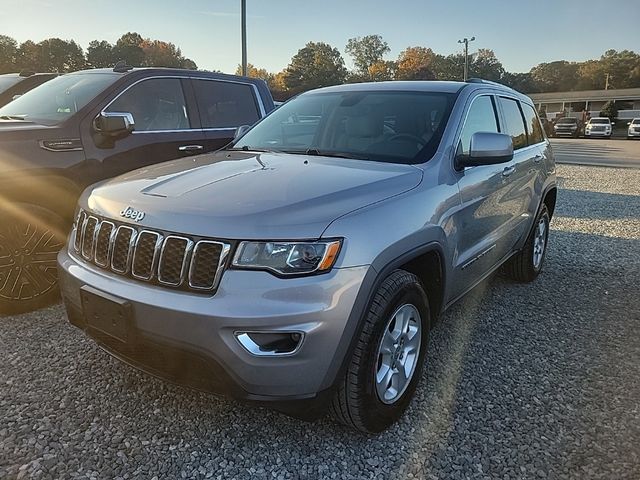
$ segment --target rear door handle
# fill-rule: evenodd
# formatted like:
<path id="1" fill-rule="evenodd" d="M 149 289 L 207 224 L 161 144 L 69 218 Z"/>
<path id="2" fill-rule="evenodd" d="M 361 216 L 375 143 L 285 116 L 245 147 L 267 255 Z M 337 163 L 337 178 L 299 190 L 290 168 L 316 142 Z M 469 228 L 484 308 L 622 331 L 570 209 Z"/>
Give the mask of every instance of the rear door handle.
<path id="1" fill-rule="evenodd" d="M 507 177 L 514 173 L 516 169 L 516 167 L 514 166 L 508 166 L 503 169 L 502 175 L 503 177 Z"/>
<path id="2" fill-rule="evenodd" d="M 543 159 L 543 155 L 538 154 L 533 157 L 534 162 L 538 163 Z"/>
<path id="3" fill-rule="evenodd" d="M 202 151 L 204 147 L 201 145 L 183 145 L 178 147 L 178 150 L 183 152 L 198 151 Z"/>

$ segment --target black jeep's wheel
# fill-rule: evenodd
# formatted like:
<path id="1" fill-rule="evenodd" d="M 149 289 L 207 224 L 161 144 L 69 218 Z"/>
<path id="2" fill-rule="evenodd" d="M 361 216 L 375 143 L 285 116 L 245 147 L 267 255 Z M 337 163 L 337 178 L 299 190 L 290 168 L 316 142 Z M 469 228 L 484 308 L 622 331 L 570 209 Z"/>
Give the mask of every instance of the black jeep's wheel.
<path id="1" fill-rule="evenodd" d="M 346 425 L 367 433 L 375 433 L 386 429 L 400 417 L 410 402 L 420 378 L 428 341 L 430 318 L 427 296 L 419 279 L 411 273 L 401 270 L 395 270 L 381 284 L 371 303 L 361 332 L 344 378 L 339 383 L 330 410 L 334 419 Z"/>
<path id="2" fill-rule="evenodd" d="M 13 314 L 31 311 L 50 304 L 57 300 L 59 296 L 57 285 L 57 268 L 56 259 L 58 251 L 64 246 L 66 223 L 59 215 L 44 208 L 30 204 L 14 203 L 10 211 L 0 212 L 3 218 L 0 228 L 0 314 Z"/>
<path id="3" fill-rule="evenodd" d="M 547 249 L 550 219 L 547 207 L 543 204 L 538 215 L 525 245 L 521 251 L 509 260 L 505 266 L 507 273 L 514 279 L 521 282 L 530 282 L 534 280 L 542 270 Z"/>

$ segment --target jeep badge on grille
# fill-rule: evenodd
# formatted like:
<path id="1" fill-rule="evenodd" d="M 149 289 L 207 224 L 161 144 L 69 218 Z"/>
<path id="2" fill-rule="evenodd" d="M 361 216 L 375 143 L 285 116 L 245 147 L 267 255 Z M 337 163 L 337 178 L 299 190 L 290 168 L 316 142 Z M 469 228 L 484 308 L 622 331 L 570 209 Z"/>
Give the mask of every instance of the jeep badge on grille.
<path id="1" fill-rule="evenodd" d="M 137 222 L 141 221 L 144 217 L 146 213 L 142 211 L 138 211 L 128 206 L 120 212 L 120 216 L 122 217 L 131 219 Z"/>

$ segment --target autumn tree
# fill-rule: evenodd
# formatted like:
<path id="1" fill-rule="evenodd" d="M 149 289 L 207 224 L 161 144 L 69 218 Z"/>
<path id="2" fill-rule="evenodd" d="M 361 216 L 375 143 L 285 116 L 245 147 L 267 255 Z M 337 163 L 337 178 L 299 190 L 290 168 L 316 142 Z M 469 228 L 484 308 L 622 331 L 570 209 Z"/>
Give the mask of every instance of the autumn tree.
<path id="1" fill-rule="evenodd" d="M 128 32 L 120 37 L 117 41 L 113 49 L 113 53 L 115 61 L 124 61 L 127 65 L 136 66 L 142 66 L 145 59 L 145 54 L 141 46 L 143 39 L 138 33 L 132 32 Z"/>
<path id="2" fill-rule="evenodd" d="M 338 50 L 323 42 L 309 42 L 292 57 L 291 62 L 285 69 L 283 79 L 286 88 L 293 92 L 299 92 L 315 88 L 343 83 L 347 73 L 342 56 Z"/>
<path id="3" fill-rule="evenodd" d="M 247 67 L 247 77 L 257 78 L 261 79 L 268 83 L 273 83 L 274 75 L 263 68 L 259 68 L 248 62 Z M 242 65 L 238 65 L 235 72 L 236 75 L 242 75 Z"/>
<path id="4" fill-rule="evenodd" d="M 499 82 L 506 71 L 491 49 L 480 49 L 470 56 L 469 67 L 469 77 L 475 77 L 487 80 Z"/>
<path id="5" fill-rule="evenodd" d="M 369 69 L 374 65 L 382 65 L 384 55 L 390 51 L 390 49 L 386 41 L 384 41 L 380 35 L 368 35 L 363 37 L 356 37 L 348 40 L 345 50 L 352 58 L 357 74 L 366 77 L 371 78 Z M 381 68 L 375 67 L 373 72 L 379 72 Z"/>
<path id="6" fill-rule="evenodd" d="M 401 52 L 396 63 L 397 67 L 395 77 L 398 80 L 432 80 L 437 79 L 433 70 L 437 55 L 429 48 L 417 46 L 407 48 Z"/>

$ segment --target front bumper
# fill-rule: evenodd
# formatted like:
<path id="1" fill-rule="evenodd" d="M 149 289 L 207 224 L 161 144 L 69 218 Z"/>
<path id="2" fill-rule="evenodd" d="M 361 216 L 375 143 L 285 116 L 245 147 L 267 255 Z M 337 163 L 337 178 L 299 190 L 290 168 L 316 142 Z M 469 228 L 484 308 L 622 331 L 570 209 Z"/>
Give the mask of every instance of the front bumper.
<path id="1" fill-rule="evenodd" d="M 612 133 L 611 131 L 585 131 L 585 136 L 590 137 L 610 137 Z"/>
<path id="2" fill-rule="evenodd" d="M 640 137 L 640 131 L 630 130 L 628 130 L 627 136 L 630 137 Z"/>
<path id="3" fill-rule="evenodd" d="M 70 321 L 96 340 L 103 348 L 122 360 L 150 373 L 177 383 L 238 398 L 273 404 L 316 399 L 331 388 L 335 379 L 330 373 L 340 351 L 339 346 L 365 276 L 370 266 L 335 269 L 328 274 L 299 278 L 279 279 L 266 272 L 231 270 L 226 271 L 215 295 L 203 295 L 168 289 L 126 279 L 77 260 L 65 248 L 58 256 L 60 286 Z M 131 333 L 124 343 L 87 325 L 81 293 L 88 288 L 126 301 L 130 312 Z M 236 340 L 235 331 L 276 331 L 304 331 L 304 341 L 294 355 L 278 357 L 258 357 L 251 354 Z"/>
<path id="4" fill-rule="evenodd" d="M 556 136 L 574 136 L 578 134 L 578 131 L 575 129 L 555 129 L 554 132 Z"/>

